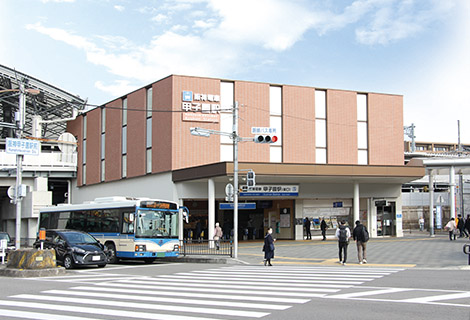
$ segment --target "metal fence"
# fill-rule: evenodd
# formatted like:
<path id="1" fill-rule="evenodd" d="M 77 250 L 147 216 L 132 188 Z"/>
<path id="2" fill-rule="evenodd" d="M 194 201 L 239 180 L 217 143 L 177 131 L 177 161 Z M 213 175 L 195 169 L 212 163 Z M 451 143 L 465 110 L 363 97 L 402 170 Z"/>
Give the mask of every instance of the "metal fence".
<path id="1" fill-rule="evenodd" d="M 233 245 L 232 240 L 218 240 L 220 241 L 212 240 L 202 240 L 184 239 L 180 241 L 180 254 L 184 256 L 193 255 L 209 255 L 228 256 L 233 257 Z"/>

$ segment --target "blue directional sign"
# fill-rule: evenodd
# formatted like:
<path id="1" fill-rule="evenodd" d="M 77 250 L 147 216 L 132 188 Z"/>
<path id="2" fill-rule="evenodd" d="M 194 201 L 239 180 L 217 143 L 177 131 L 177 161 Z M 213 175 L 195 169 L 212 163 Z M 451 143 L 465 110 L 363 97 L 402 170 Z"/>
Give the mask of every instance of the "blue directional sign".
<path id="1" fill-rule="evenodd" d="M 6 153 L 11 154 L 34 155 L 39 155 L 40 151 L 40 142 L 35 140 L 9 138 L 6 139 Z"/>
<path id="2" fill-rule="evenodd" d="M 238 203 L 238 208 L 239 210 L 243 210 L 256 209 L 256 203 Z M 219 203 L 219 209 L 222 210 L 233 210 L 234 208 L 234 204 L 232 203 Z"/>

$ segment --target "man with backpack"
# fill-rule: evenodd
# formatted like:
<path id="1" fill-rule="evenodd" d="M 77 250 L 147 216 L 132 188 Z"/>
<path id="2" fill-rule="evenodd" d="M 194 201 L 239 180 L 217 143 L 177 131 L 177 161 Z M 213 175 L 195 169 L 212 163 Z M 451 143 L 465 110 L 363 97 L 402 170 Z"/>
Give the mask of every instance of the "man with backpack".
<path id="1" fill-rule="evenodd" d="M 356 242 L 357 247 L 359 264 L 367 263 L 366 256 L 366 246 L 367 242 L 369 239 L 369 234 L 366 227 L 358 221 L 355 222 L 356 226 L 353 231 L 353 238 Z"/>
<path id="2" fill-rule="evenodd" d="M 347 250 L 349 242 L 349 238 L 351 237 L 351 233 L 349 228 L 345 226 L 345 222 L 344 220 L 340 222 L 340 223 L 335 235 L 338 240 L 339 254 L 339 261 L 342 265 L 346 265 L 347 255 Z"/>

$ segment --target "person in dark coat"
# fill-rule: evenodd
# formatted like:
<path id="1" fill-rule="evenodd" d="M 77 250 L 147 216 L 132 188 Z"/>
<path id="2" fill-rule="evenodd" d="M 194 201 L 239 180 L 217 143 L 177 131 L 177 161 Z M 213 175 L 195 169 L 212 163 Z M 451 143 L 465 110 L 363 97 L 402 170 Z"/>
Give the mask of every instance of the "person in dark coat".
<path id="1" fill-rule="evenodd" d="M 353 238 L 356 242 L 359 264 L 367 263 L 366 256 L 366 248 L 368 239 L 365 239 L 364 235 L 366 231 L 368 234 L 367 228 L 358 220 L 355 222 L 356 226 L 353 230 Z"/>
<path id="2" fill-rule="evenodd" d="M 470 237 L 470 215 L 467 215 L 467 218 L 465 222 L 465 228 L 467 232 L 469 235 Z"/>
<path id="3" fill-rule="evenodd" d="M 265 235 L 263 250 L 265 254 L 264 255 L 264 265 L 272 266 L 271 261 L 274 257 L 274 243 L 277 239 L 273 239 L 272 234 L 273 231 L 272 228 L 268 228 L 266 236 Z"/>
<path id="4" fill-rule="evenodd" d="M 461 214 L 459 214 L 458 217 L 458 222 L 457 227 L 459 230 L 459 238 L 466 236 L 466 237 L 470 236 L 468 235 L 465 229 L 465 222 Z"/>
<path id="5" fill-rule="evenodd" d="M 325 241 L 326 239 L 326 231 L 328 228 L 327 224 L 323 218 L 320 225 L 320 226 L 323 238 L 322 241 Z"/>
<path id="6" fill-rule="evenodd" d="M 311 232 L 311 222 L 309 218 L 307 216 L 305 219 L 304 226 L 306 233 L 306 240 L 310 240 L 312 239 Z"/>

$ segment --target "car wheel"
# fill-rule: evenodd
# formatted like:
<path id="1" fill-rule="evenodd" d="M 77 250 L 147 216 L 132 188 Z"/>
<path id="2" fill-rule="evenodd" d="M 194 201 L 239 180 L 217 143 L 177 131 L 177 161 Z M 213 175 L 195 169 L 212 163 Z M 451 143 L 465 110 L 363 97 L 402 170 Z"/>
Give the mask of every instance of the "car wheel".
<path id="1" fill-rule="evenodd" d="M 108 258 L 108 262 L 111 263 L 117 263 L 119 260 L 116 255 L 116 248 L 114 244 L 115 243 L 109 242 L 107 243 L 106 244 Z"/>
<path id="2" fill-rule="evenodd" d="M 63 263 L 65 268 L 68 269 L 74 268 L 73 267 L 73 261 L 71 256 L 70 255 L 66 255 L 64 258 L 64 263 Z"/>
<path id="3" fill-rule="evenodd" d="M 101 264 L 97 266 L 100 268 L 103 268 L 107 265 L 105 264 Z"/>

